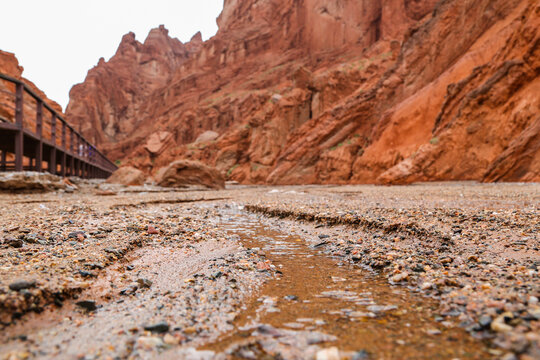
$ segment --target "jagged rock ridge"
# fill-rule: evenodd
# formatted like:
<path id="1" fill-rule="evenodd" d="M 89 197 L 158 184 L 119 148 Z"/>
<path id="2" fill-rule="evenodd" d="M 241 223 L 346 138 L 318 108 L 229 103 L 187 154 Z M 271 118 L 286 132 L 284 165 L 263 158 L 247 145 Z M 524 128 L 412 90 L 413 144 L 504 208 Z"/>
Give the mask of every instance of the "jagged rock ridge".
<path id="1" fill-rule="evenodd" d="M 160 39 L 151 45 L 137 43 L 130 34 L 123 38 L 117 54 L 108 63 L 102 62 L 90 71 L 86 81 L 72 90 L 68 114 L 112 156 L 152 174 L 176 158 L 195 159 L 217 167 L 230 179 L 246 183 L 403 183 L 438 180 L 540 181 L 539 128 L 540 118 L 538 33 L 540 5 L 533 0 L 425 0 L 374 0 L 333 2 L 325 0 L 226 0 L 216 36 L 203 43 L 198 37 L 185 46 L 169 38 L 163 28 L 152 31 L 148 38 Z M 218 134 L 214 140 L 195 141 L 208 130 Z"/>

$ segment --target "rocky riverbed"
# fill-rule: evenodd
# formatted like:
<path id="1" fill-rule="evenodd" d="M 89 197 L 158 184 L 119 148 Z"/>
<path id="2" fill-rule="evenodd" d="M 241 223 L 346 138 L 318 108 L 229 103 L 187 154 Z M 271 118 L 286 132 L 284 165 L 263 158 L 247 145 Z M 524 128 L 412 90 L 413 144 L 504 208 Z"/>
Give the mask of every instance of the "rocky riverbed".
<path id="1" fill-rule="evenodd" d="M 77 191 L 40 194 L 0 194 L 0 318 L 2 329 L 0 352 L 5 359 L 34 358 L 98 359 L 179 358 L 312 358 L 316 359 L 471 358 L 535 359 L 540 357 L 539 297 L 540 187 L 534 184 L 481 185 L 472 183 L 418 185 L 403 187 L 346 186 L 250 187 L 234 186 L 222 191 L 176 191 L 152 187 L 108 187 L 94 183 L 79 183 Z"/>

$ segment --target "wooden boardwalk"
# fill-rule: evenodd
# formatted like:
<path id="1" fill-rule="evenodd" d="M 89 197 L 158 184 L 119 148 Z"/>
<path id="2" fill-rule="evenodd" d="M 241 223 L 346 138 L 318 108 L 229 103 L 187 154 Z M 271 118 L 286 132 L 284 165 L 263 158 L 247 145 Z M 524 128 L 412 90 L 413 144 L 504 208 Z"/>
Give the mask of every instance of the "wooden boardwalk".
<path id="1" fill-rule="evenodd" d="M 116 165 L 108 159 L 65 121 L 62 115 L 52 108 L 39 96 L 21 81 L 0 73 L 0 171 L 18 171 L 29 170 L 41 172 L 47 172 L 62 176 L 78 176 L 84 178 L 107 178 L 117 169 Z"/>

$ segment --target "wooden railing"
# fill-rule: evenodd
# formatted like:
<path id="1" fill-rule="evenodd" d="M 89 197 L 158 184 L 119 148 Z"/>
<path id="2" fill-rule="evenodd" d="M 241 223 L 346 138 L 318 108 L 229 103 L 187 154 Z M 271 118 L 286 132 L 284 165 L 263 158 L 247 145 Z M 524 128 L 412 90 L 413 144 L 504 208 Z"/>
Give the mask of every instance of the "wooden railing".
<path id="1" fill-rule="evenodd" d="M 22 81 L 0 73 L 0 80 L 9 86 L 0 87 L 0 132 L 0 171 L 15 171 L 32 170 L 41 172 L 45 171 L 62 176 L 77 176 L 87 178 L 106 178 L 118 167 L 98 150 L 71 126 L 66 121 L 63 116 L 48 104 Z M 35 112 L 32 116 L 25 115 L 29 111 Z M 48 164 L 44 170 L 44 162 Z"/>

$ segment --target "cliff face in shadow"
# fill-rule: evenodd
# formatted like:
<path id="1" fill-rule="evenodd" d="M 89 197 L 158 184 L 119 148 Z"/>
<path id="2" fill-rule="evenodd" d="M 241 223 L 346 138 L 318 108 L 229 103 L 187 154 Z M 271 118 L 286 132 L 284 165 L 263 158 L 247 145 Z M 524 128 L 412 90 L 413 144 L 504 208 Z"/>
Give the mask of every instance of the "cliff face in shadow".
<path id="1" fill-rule="evenodd" d="M 203 43 L 198 35 L 187 45 L 169 37 L 165 28 L 154 29 L 142 45 L 131 34 L 125 35 L 115 56 L 90 70 L 85 83 L 74 86 L 66 115 L 111 156 L 151 174 L 177 158 L 195 159 L 218 168 L 230 179 L 246 183 L 404 183 L 439 180 L 540 181 L 539 129 L 540 119 L 539 44 L 540 6 L 533 0 L 372 0 L 354 1 L 302 0 L 226 0 L 218 22 L 218 35 Z"/>

